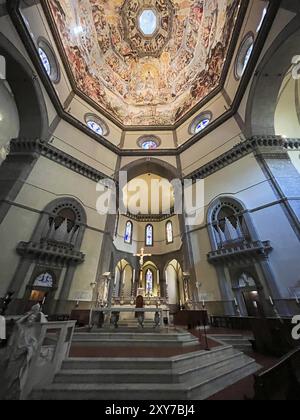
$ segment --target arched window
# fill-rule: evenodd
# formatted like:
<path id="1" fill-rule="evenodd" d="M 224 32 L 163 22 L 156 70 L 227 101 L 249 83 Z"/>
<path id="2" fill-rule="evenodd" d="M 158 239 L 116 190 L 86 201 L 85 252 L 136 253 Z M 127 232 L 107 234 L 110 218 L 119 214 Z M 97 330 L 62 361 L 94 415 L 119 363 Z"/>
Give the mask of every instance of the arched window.
<path id="1" fill-rule="evenodd" d="M 190 125 L 189 130 L 190 134 L 195 135 L 193 134 L 197 134 L 203 130 L 208 126 L 212 119 L 212 114 L 210 111 L 206 111 L 196 116 Z"/>
<path id="2" fill-rule="evenodd" d="M 53 275 L 47 272 L 45 272 L 40 274 L 39 274 L 34 281 L 33 286 L 36 287 L 41 287 L 52 288 L 54 284 Z"/>
<path id="3" fill-rule="evenodd" d="M 124 242 L 128 244 L 131 244 L 132 242 L 133 226 L 132 222 L 131 221 L 127 221 L 125 229 Z"/>
<path id="4" fill-rule="evenodd" d="M 166 224 L 166 238 L 167 244 L 169 244 L 173 242 L 173 225 L 171 221 L 168 221 Z"/>
<path id="5" fill-rule="evenodd" d="M 153 246 L 153 226 L 150 224 L 149 223 L 146 227 L 146 236 L 145 240 L 146 246 Z"/>
<path id="6" fill-rule="evenodd" d="M 157 149 L 161 144 L 161 140 L 159 137 L 152 135 L 144 135 L 146 136 L 142 136 L 139 138 L 137 143 L 139 147 L 145 150 L 150 150 Z"/>
<path id="7" fill-rule="evenodd" d="M 93 114 L 86 114 L 85 117 L 85 121 L 90 130 L 99 135 L 103 136 L 107 136 L 109 133 L 109 129 L 107 125 L 102 119 L 97 116 Z"/>
<path id="8" fill-rule="evenodd" d="M 241 45 L 236 58 L 235 69 L 235 76 L 238 80 L 241 79 L 248 65 L 251 56 L 253 51 L 254 43 L 254 37 L 252 33 L 249 33 L 244 39 Z"/>
<path id="9" fill-rule="evenodd" d="M 148 295 L 152 295 L 153 291 L 153 271 L 150 269 L 149 268 L 146 272 L 146 294 Z"/>
<path id="10" fill-rule="evenodd" d="M 46 39 L 42 38 L 39 38 L 38 43 L 38 53 L 41 61 L 46 72 L 50 79 L 53 83 L 58 83 L 60 79 L 60 72 L 59 65 L 55 56 L 55 54 L 51 46 Z"/>

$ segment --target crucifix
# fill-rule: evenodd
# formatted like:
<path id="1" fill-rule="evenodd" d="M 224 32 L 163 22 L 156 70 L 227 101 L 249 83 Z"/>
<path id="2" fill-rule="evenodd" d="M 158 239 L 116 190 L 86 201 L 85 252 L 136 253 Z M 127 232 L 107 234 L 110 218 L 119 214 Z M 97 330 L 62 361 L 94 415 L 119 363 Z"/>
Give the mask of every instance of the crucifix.
<path id="1" fill-rule="evenodd" d="M 145 249 L 143 248 L 141 248 L 141 250 L 139 254 L 134 254 L 134 256 L 139 257 L 140 272 L 139 279 L 139 288 L 142 288 L 143 273 L 142 268 L 143 270 L 144 261 L 144 257 L 149 257 L 153 255 L 151 254 L 146 254 L 144 253 Z"/>

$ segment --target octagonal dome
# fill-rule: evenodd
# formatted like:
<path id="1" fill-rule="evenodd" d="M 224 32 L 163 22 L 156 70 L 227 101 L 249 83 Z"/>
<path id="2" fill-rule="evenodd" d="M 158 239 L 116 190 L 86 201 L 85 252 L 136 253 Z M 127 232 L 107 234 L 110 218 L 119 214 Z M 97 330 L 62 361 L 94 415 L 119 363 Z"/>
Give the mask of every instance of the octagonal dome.
<path id="1" fill-rule="evenodd" d="M 203 100 L 220 86 L 239 11 L 242 1 L 238 0 L 207 1 L 201 0 L 113 0 L 106 1 L 94 0 L 47 0 L 49 15 L 58 46 L 73 78 L 72 83 L 76 90 L 100 111 L 104 110 L 114 122 L 124 127 L 131 126 L 172 126 L 182 121 L 195 110 Z"/>

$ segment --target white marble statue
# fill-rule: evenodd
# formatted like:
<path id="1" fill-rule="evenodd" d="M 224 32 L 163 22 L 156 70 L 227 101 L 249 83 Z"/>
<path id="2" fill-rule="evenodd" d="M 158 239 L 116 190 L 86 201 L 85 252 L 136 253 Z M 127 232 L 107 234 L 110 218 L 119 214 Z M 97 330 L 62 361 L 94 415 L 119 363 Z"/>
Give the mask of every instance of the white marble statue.
<path id="1" fill-rule="evenodd" d="M 19 400 L 21 395 L 22 390 L 26 384 L 30 362 L 36 351 L 38 346 L 38 342 L 40 331 L 39 323 L 43 323 L 47 322 L 45 315 L 41 312 L 41 308 L 39 304 L 33 306 L 29 312 L 16 321 L 16 324 L 13 332 L 0 363 L 0 400 Z"/>

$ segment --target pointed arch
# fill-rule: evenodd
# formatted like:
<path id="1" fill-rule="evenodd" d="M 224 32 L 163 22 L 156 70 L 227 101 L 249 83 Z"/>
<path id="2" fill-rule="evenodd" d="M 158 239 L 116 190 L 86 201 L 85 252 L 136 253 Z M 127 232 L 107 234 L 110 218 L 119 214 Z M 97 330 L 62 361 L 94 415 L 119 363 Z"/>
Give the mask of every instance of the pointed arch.
<path id="1" fill-rule="evenodd" d="M 127 244 L 132 244 L 133 234 L 133 224 L 129 219 L 126 223 L 125 228 L 124 238 L 124 242 Z"/>
<path id="2" fill-rule="evenodd" d="M 174 223 L 170 220 L 166 222 L 165 231 L 166 229 L 166 243 L 169 244 L 173 243 L 174 241 L 174 237 L 173 224 Z"/>

